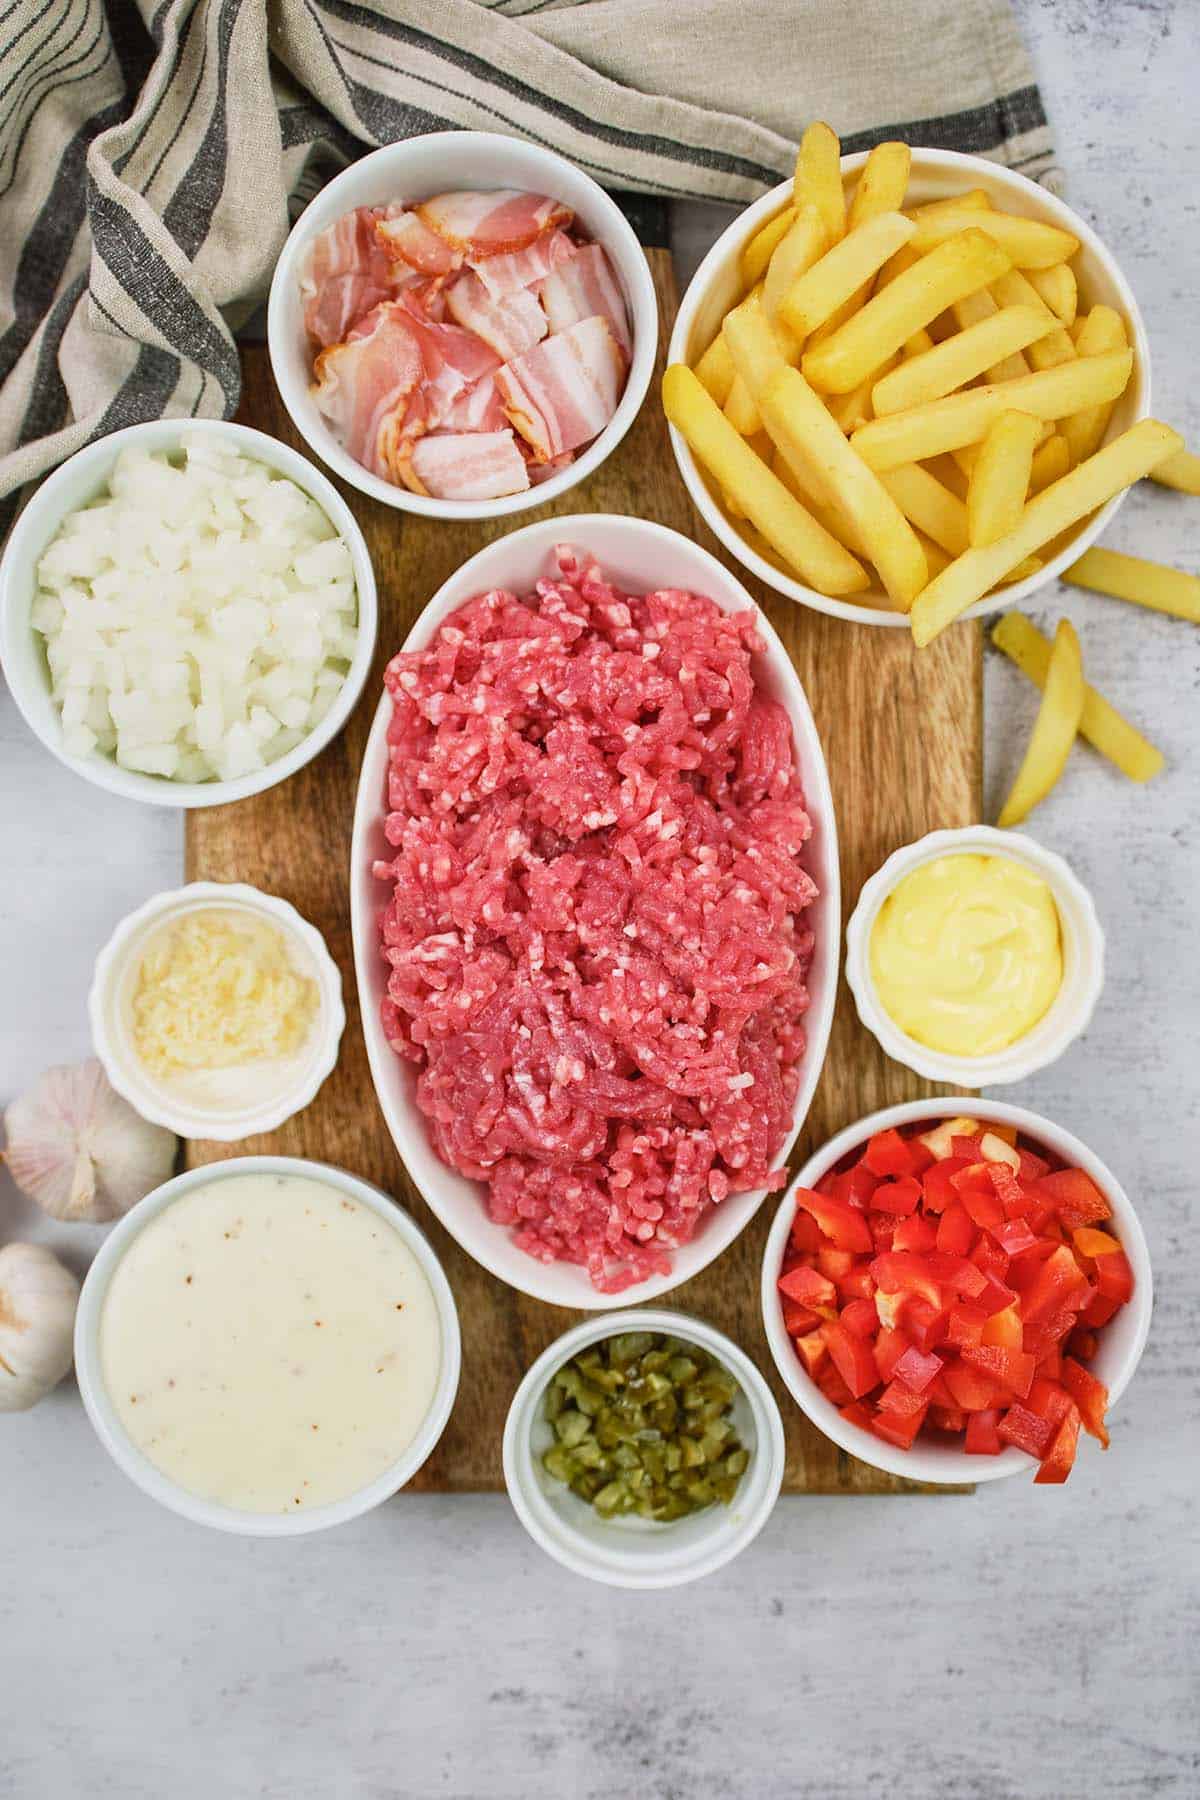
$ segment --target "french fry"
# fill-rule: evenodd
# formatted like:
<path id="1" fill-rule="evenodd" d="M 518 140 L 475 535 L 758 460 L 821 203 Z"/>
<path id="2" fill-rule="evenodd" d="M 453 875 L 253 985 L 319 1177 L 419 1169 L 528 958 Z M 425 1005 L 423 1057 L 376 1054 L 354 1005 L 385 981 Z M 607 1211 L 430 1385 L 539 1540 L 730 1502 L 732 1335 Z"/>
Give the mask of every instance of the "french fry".
<path id="1" fill-rule="evenodd" d="M 763 287 L 763 306 L 772 320 L 779 314 L 780 304 L 798 279 L 822 257 L 828 242 L 824 223 L 814 207 L 806 206 L 793 214 L 793 223 L 772 254 L 767 269 Z"/>
<path id="2" fill-rule="evenodd" d="M 1066 329 L 1057 323 L 1051 309 L 1046 308 L 1056 326 L 1029 347 L 1028 359 L 1033 368 L 1039 370 L 1056 366 L 1074 359 L 1077 353 L 1073 339 Z M 992 285 L 992 295 L 1001 306 L 1018 304 L 1038 306 L 1046 304 L 1032 282 L 1031 275 L 1014 268 L 1003 275 Z"/>
<path id="3" fill-rule="evenodd" d="M 1147 473 L 1183 444 L 1177 432 L 1159 421 L 1148 419 L 1140 421 L 1089 459 L 1027 502 L 1017 527 L 990 547 L 969 549 L 923 591 L 912 609 L 911 622 L 916 643 L 924 647 L 958 616 L 997 585 L 1012 568 Z"/>
<path id="4" fill-rule="evenodd" d="M 1043 222 L 993 210 L 978 210 L 951 207 L 918 220 L 912 243 L 920 252 L 928 252 L 969 227 L 982 231 L 1004 250 L 1012 266 L 1026 269 L 1035 268 L 1044 269 L 1067 260 L 1079 250 L 1079 240 L 1072 234 Z"/>
<path id="5" fill-rule="evenodd" d="M 902 410 L 939 398 L 961 388 L 1008 355 L 1017 352 L 1053 327 L 1043 308 L 1009 307 L 996 311 L 918 356 L 906 361 L 875 385 L 872 397 L 876 417 Z"/>
<path id="6" fill-rule="evenodd" d="M 830 337 L 806 352 L 801 366 L 810 384 L 825 392 L 846 392 L 901 347 L 914 332 L 927 325 L 963 295 L 989 283 L 1008 266 L 1005 254 L 980 231 L 967 230 L 937 247 L 874 296 Z"/>
<path id="7" fill-rule="evenodd" d="M 925 554 L 930 580 L 937 576 L 952 560 L 949 554 L 938 543 L 914 526 L 915 536 Z"/>
<path id="8" fill-rule="evenodd" d="M 1155 467 L 1151 477 L 1157 483 L 1191 495 L 1200 495 L 1200 457 L 1184 450 Z"/>
<path id="9" fill-rule="evenodd" d="M 692 371 L 679 363 L 667 369 L 663 378 L 663 402 L 666 415 L 722 490 L 730 495 L 770 545 L 803 580 L 824 593 L 835 596 L 860 591 L 869 584 L 866 572 L 850 552 L 817 522 L 767 468 L 732 427 Z"/>
<path id="10" fill-rule="evenodd" d="M 825 397 L 829 412 L 844 434 L 849 434 L 874 416 L 871 404 L 871 393 L 874 379 L 869 377 L 844 395 L 832 395 Z"/>
<path id="11" fill-rule="evenodd" d="M 1102 442 L 1110 420 L 1115 402 L 1115 398 L 1091 404 L 1064 419 L 1061 427 L 1073 465 L 1081 463 L 1093 454 Z M 1080 360 L 1122 348 L 1126 342 L 1125 325 L 1120 315 L 1110 307 L 1098 305 L 1088 313 L 1076 345 Z"/>
<path id="12" fill-rule="evenodd" d="M 714 339 L 694 366 L 696 375 L 719 407 L 724 407 L 736 374 L 730 353 L 722 331 Z"/>
<path id="13" fill-rule="evenodd" d="M 989 289 L 982 289 L 957 301 L 951 310 L 959 330 L 964 330 L 994 315 L 1001 309 Z M 1017 350 L 984 371 L 988 382 L 1006 381 L 1031 372 L 1031 366 L 1022 353 Z"/>
<path id="14" fill-rule="evenodd" d="M 1024 580 L 1035 573 L 1044 566 L 1045 558 L 1035 555 L 1026 558 L 1007 573 L 997 585 L 1002 586 L 1008 586 Z"/>
<path id="15" fill-rule="evenodd" d="M 856 431 L 853 441 L 860 454 L 877 470 L 912 461 L 923 461 L 935 455 L 979 442 L 1000 412 L 1011 410 L 1028 412 L 1043 420 L 1062 419 L 1086 406 L 1115 400 L 1125 389 L 1132 367 L 1132 352 L 1127 349 L 1079 358 L 1071 363 L 1006 382 L 968 389 L 908 410 L 873 420 Z"/>
<path id="16" fill-rule="evenodd" d="M 842 238 L 796 280 L 779 303 L 779 314 L 788 327 L 801 339 L 809 335 L 845 304 L 912 235 L 914 226 L 897 211 L 876 216 Z"/>
<path id="17" fill-rule="evenodd" d="M 736 374 L 757 414 L 759 394 L 773 375 L 786 361 L 778 339 L 757 296 L 753 294 L 725 316 L 723 331 Z"/>
<path id="18" fill-rule="evenodd" d="M 935 341 L 926 328 L 921 328 L 906 340 L 902 348 L 902 356 L 906 359 L 911 359 L 924 354 L 935 348 Z"/>
<path id="19" fill-rule="evenodd" d="M 1059 621 L 1051 651 L 1042 700 L 1026 752 L 997 824 L 1003 828 L 1017 825 L 1048 795 L 1061 776 L 1080 725 L 1086 695 L 1079 640 L 1069 619 Z"/>
<path id="20" fill-rule="evenodd" d="M 1196 623 L 1200 623 L 1200 577 L 1157 563 L 1097 547 L 1087 550 L 1079 560 L 1065 570 L 1061 578 L 1065 582 Z"/>
<path id="21" fill-rule="evenodd" d="M 869 556 L 851 521 L 836 510 L 830 499 L 827 488 L 819 484 L 812 468 L 784 447 L 775 444 L 770 466 L 781 482 L 828 532 L 865 564 L 869 562 Z"/>
<path id="22" fill-rule="evenodd" d="M 1030 480 L 1035 446 L 1042 424 L 1034 415 L 1008 410 L 995 418 L 982 442 L 970 478 L 966 505 L 970 545 L 986 547 L 1016 528 L 1021 516 Z"/>
<path id="23" fill-rule="evenodd" d="M 1028 276 L 1030 283 L 1044 302 L 1065 326 L 1070 326 L 1076 317 L 1078 306 L 1078 290 L 1075 274 L 1065 261 L 1046 269 L 1030 269 Z"/>
<path id="24" fill-rule="evenodd" d="M 951 454 L 945 454 L 925 461 L 922 465 L 958 498 L 965 502 L 968 479 Z"/>
<path id="25" fill-rule="evenodd" d="M 877 478 L 857 456 L 820 399 L 798 372 L 785 367 L 774 375 L 759 399 L 764 421 L 775 442 L 813 469 L 839 512 L 849 519 L 877 569 L 891 599 L 906 608 L 927 583 L 928 571 L 923 551 L 905 517 Z"/>
<path id="26" fill-rule="evenodd" d="M 1086 686 L 1079 733 L 1131 780 L 1143 784 L 1161 771 L 1166 762 L 1161 752 L 1139 733 L 1094 687 Z M 992 629 L 992 641 L 1039 689 L 1045 686 L 1052 646 L 1031 621 L 1017 610 L 1004 615 Z"/>
<path id="27" fill-rule="evenodd" d="M 874 294 L 880 293 L 900 275 L 913 266 L 920 260 L 919 254 L 911 249 L 911 240 L 893 255 L 876 276 L 874 286 Z"/>
<path id="28" fill-rule="evenodd" d="M 725 416 L 736 431 L 745 438 L 751 437 L 762 428 L 761 417 L 748 387 L 741 377 L 736 373 L 723 409 Z"/>
<path id="29" fill-rule="evenodd" d="M 961 556 L 969 544 L 967 510 L 963 501 L 922 465 L 913 463 L 881 473 L 880 480 L 911 524 L 953 557 Z"/>
<path id="30" fill-rule="evenodd" d="M 949 211 L 969 210 L 974 212 L 990 210 L 992 203 L 985 189 L 976 188 L 963 193 L 919 204 L 908 209 L 908 216 L 915 221 L 942 215 Z"/>
<path id="31" fill-rule="evenodd" d="M 740 263 L 743 280 L 747 288 L 754 286 L 764 276 L 775 249 L 791 227 L 796 215 L 794 207 L 786 206 L 758 230 L 742 249 Z"/>
<path id="32" fill-rule="evenodd" d="M 911 169 L 911 150 L 907 144 L 890 140 L 876 146 L 870 151 L 854 192 L 847 218 L 847 230 L 851 232 L 871 219 L 884 213 L 901 210 Z"/>
<path id="33" fill-rule="evenodd" d="M 1065 438 L 1057 431 L 1034 453 L 1030 476 L 1029 489 L 1030 496 L 1038 493 L 1068 472 L 1070 465 L 1070 457 Z"/>
<path id="34" fill-rule="evenodd" d="M 841 149 L 838 137 L 829 125 L 823 122 L 814 122 L 804 132 L 798 152 L 793 185 L 794 203 L 798 210 L 808 203 L 815 207 L 824 224 L 828 243 L 834 244 L 844 235 L 846 214 L 840 163 Z"/>

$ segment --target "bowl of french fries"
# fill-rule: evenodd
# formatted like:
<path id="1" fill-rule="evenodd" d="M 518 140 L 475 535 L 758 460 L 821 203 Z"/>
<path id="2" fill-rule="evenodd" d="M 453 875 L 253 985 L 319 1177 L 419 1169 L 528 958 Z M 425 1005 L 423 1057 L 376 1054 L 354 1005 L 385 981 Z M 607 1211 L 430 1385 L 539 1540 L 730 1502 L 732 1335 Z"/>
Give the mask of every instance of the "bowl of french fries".
<path id="1" fill-rule="evenodd" d="M 712 247 L 685 294 L 672 338 L 662 392 L 677 463 L 692 499 L 717 537 L 757 578 L 801 604 L 859 623 L 909 627 L 922 646 L 957 618 L 1017 605 L 1075 561 L 1106 525 L 1130 485 L 1183 447 L 1173 430 L 1148 417 L 1151 362 L 1136 299 L 1111 253 L 1087 224 L 1054 196 L 1013 170 L 969 155 L 889 143 L 845 157 L 830 126 L 815 123 L 803 135 L 794 176 L 749 208 Z"/>

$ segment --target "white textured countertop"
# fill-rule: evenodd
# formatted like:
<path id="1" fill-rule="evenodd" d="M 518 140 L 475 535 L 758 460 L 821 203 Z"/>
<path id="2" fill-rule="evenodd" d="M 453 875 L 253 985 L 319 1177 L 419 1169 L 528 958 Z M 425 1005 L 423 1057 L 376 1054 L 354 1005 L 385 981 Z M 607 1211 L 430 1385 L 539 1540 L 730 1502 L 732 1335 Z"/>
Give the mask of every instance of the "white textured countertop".
<path id="1" fill-rule="evenodd" d="M 1109 982 L 1087 1039 L 1054 1069 L 1011 1094 L 1077 1130 L 1118 1172 L 1143 1213 L 1159 1295 L 1148 1349 L 1104 1460 L 1089 1443 L 1068 1487 L 1036 1494 L 1027 1480 L 1000 1482 L 972 1497 L 785 1500 L 757 1544 L 730 1569 L 691 1589 L 660 1596 L 609 1592 L 563 1574 L 528 1542 L 503 1498 L 403 1498 L 340 1532 L 291 1544 L 223 1539 L 163 1514 L 123 1479 L 93 1439 L 70 1383 L 34 1412 L 0 1421 L 0 1795 L 27 1800 L 212 1800 L 219 1796 L 528 1800 L 916 1796 L 923 1800 L 1200 1794 L 1200 1678 L 1197 1659 L 1200 1256 L 1196 1255 L 1200 1024 L 1196 915 L 1200 880 L 1200 634 L 1185 624 L 1063 589 L 1048 597 L 1043 624 L 1069 605 L 1092 679 L 1163 745 L 1171 770 L 1143 791 L 1078 750 L 1062 788 L 1034 817 L 1034 834 L 1066 853 L 1095 893 L 1110 940 Z M 1074 202 L 1118 251 L 1144 310 L 1153 348 L 1156 407 L 1200 445 L 1196 342 L 1200 225 L 1194 163 L 1200 15 L 1196 0 L 1019 0 Z M 50 762 L 0 692 L 0 996 L 0 1101 L 47 1063 L 87 1053 L 84 996 L 94 952 L 123 912 L 180 876 L 179 818 L 107 798 Z M 1128 501 L 1107 541 L 1194 569 L 1200 566 L 1200 504 L 1148 487 Z M 1032 714 L 1032 692 L 993 656 L 988 663 L 988 807 L 1011 774 Z M 0 1241 L 36 1229 L 8 1180 L 0 1175 Z M 81 1268 L 98 1233 L 47 1231 Z M 712 228 L 700 219 L 681 232 L 681 251 Z"/>

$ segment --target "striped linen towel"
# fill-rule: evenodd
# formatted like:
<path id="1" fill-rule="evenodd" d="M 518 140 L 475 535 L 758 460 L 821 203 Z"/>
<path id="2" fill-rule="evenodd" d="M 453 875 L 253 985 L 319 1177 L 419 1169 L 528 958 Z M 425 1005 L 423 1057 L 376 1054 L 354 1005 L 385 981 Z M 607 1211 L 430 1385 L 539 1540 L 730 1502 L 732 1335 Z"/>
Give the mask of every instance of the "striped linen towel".
<path id="1" fill-rule="evenodd" d="M 662 195 L 748 202 L 790 171 L 796 137 L 811 117 L 828 117 L 851 150 L 891 137 L 986 154 L 1041 179 L 1053 178 L 1051 136 L 1007 0 L 791 0 L 304 0 L 14 0 L 0 12 L 0 497 L 0 530 L 11 521 L 22 486 L 100 434 L 156 416 L 230 416 L 240 397 L 236 331 L 262 299 L 291 221 L 325 178 L 367 148 L 420 132 L 459 127 L 500 129 L 554 147 L 606 185 Z"/>

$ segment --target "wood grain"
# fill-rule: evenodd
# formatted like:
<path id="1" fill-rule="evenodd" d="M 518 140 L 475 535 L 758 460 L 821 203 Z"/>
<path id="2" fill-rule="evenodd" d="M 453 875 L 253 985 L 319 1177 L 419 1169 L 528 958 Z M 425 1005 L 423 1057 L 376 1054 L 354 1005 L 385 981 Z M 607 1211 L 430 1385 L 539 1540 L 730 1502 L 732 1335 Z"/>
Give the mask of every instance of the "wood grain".
<path id="1" fill-rule="evenodd" d="M 236 805 L 187 814 L 186 863 L 188 879 L 245 880 L 288 899 L 322 931 L 343 972 L 348 1019 L 339 1065 L 311 1106 L 275 1133 L 232 1146 L 200 1141 L 187 1146 L 190 1165 L 269 1150 L 342 1165 L 396 1195 L 430 1234 L 456 1295 L 463 1329 L 463 1375 L 456 1407 L 440 1445 L 413 1485 L 439 1492 L 501 1488 L 500 1439 L 508 1404 L 526 1367 L 574 1316 L 515 1293 L 474 1264 L 434 1219 L 409 1180 L 377 1108 L 363 1043 L 353 974 L 348 899 L 349 843 L 357 774 L 386 663 L 433 592 L 466 557 L 515 526 L 557 513 L 628 512 L 673 526 L 717 554 L 744 579 L 789 649 L 810 701 L 829 765 L 840 837 L 843 893 L 848 911 L 863 881 L 893 849 L 930 829 L 970 823 L 979 817 L 981 769 L 981 637 L 977 624 L 959 625 L 918 653 L 907 632 L 850 625 L 795 606 L 755 583 L 723 553 L 699 520 L 677 475 L 658 402 L 657 375 L 638 421 L 617 453 L 583 486 L 515 522 L 449 524 L 407 516 L 343 489 L 367 537 L 379 585 L 380 632 L 373 674 L 345 731 L 322 755 L 283 785 Z M 733 1336 L 772 1377 L 786 1422 L 788 1492 L 896 1493 L 908 1485 L 847 1457 L 805 1420 L 774 1374 L 757 1304 L 761 1255 L 773 1208 L 770 1203 L 714 1266 L 673 1293 L 667 1303 L 706 1318 Z M 872 1109 L 939 1091 L 888 1060 L 859 1022 L 843 982 L 826 1064 L 792 1167 L 836 1130 Z M 242 420 L 302 448 L 278 398 L 263 349 L 245 351 Z M 650 251 L 662 311 L 660 347 L 666 345 L 677 299 L 668 255 Z"/>

